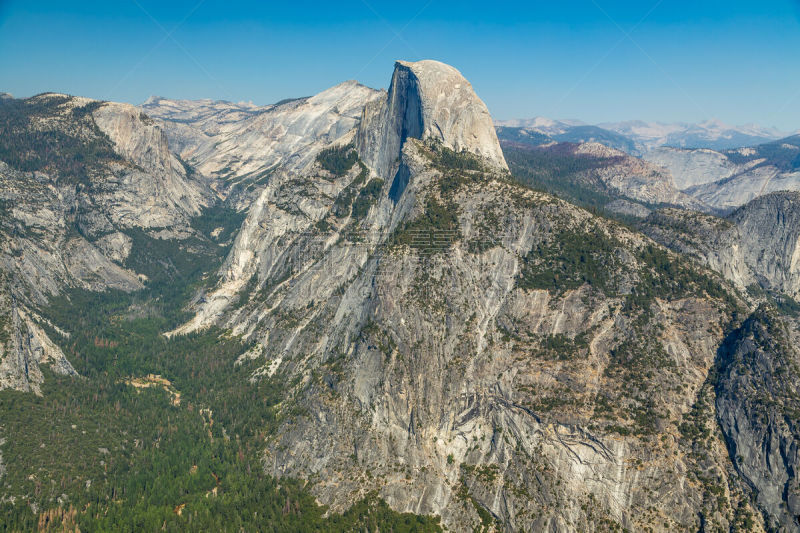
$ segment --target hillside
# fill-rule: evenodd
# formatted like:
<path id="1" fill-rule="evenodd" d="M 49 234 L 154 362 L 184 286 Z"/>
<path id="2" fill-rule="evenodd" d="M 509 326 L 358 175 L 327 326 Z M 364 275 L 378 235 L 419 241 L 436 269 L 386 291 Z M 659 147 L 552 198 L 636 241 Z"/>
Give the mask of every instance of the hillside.
<path id="1" fill-rule="evenodd" d="M 348 81 L 316 95 L 262 107 L 227 102 L 151 99 L 141 108 L 52 94 L 0 102 L 4 115 L 0 171 L 0 303 L 11 317 L 3 322 L 0 394 L 0 524 L 8 530 L 546 531 L 796 531 L 797 369 L 796 194 L 782 193 L 758 197 L 725 219 L 696 211 L 710 207 L 682 191 L 663 168 L 601 144 L 500 142 L 486 106 L 456 68 L 428 60 L 396 63 L 387 92 Z"/>

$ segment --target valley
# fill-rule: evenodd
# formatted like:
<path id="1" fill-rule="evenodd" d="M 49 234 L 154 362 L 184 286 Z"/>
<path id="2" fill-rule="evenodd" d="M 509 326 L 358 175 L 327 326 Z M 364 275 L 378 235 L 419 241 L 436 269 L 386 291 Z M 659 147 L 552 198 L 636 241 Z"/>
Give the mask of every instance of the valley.
<path id="1" fill-rule="evenodd" d="M 746 147 L 689 148 L 646 146 L 624 129 L 538 122 L 497 125 L 469 82 L 454 67 L 428 60 L 395 64 L 388 90 L 375 90 L 350 80 L 312 96 L 267 105 L 152 98 L 139 107 L 50 93 L 0 101 L 0 300 L 4 318 L 0 325 L 0 518 L 3 530 L 540 531 L 797 531 L 800 512 L 797 442 L 800 317 L 797 137 L 774 140 L 753 132 Z"/>

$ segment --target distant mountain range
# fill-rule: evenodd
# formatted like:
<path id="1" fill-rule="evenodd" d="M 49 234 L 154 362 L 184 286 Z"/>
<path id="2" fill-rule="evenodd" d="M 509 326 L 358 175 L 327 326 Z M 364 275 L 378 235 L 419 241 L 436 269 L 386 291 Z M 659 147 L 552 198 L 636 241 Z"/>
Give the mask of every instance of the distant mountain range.
<path id="1" fill-rule="evenodd" d="M 756 125 L 731 126 L 717 120 L 710 120 L 695 124 L 634 121 L 607 123 L 592 125 L 576 120 L 557 120 L 541 117 L 528 119 L 518 119 L 495 122 L 501 139 L 540 144 L 548 141 L 565 142 L 597 142 L 636 155 L 664 146 L 683 148 L 705 148 L 717 150 L 723 150 L 766 143 L 791 135 L 791 133 Z"/>

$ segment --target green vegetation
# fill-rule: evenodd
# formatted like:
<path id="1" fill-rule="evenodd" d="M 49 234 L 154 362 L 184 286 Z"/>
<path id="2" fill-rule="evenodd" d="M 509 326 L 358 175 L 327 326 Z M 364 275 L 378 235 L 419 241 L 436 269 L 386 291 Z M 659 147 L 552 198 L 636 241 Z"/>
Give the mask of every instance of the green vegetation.
<path id="1" fill-rule="evenodd" d="M 673 254 L 654 244 L 647 244 L 638 251 L 636 258 L 640 265 L 644 267 L 639 270 L 640 281 L 635 286 L 632 293 L 627 298 L 626 306 L 646 309 L 655 298 L 673 300 L 693 295 L 706 296 L 723 302 L 730 311 L 738 309 L 739 304 L 731 289 L 725 287 L 719 279 L 695 266 L 683 257 Z"/>
<path id="2" fill-rule="evenodd" d="M 356 502 L 346 513 L 327 515 L 300 481 L 273 478 L 265 473 L 262 452 L 281 424 L 303 414 L 294 401 L 293 384 L 282 375 L 251 381 L 251 376 L 265 361 L 238 358 L 252 347 L 215 328 L 198 334 L 168 338 L 161 334 L 186 319 L 182 306 L 222 258 L 224 247 L 199 239 L 181 242 L 157 240 L 139 231 L 130 231 L 134 246 L 127 264 L 150 277 L 147 287 L 139 293 L 70 291 L 53 301 L 41 314 L 69 333 L 69 338 L 44 325 L 82 377 L 73 378 L 48 374 L 41 395 L 0 390 L 0 436 L 6 439 L 1 451 L 7 470 L 0 484 L 0 531 L 29 531 L 39 528 L 90 531 L 387 531 L 420 532 L 439 531 L 438 519 L 394 512 L 374 494 Z M 228 228 L 238 215 L 223 210 L 207 212 L 193 225 L 205 234 L 217 227 Z"/>
<path id="3" fill-rule="evenodd" d="M 340 177 L 345 175 L 359 159 L 352 143 L 344 146 L 335 146 L 323 150 L 318 154 L 316 159 L 324 169 L 328 171 L 335 176 Z"/>
<path id="4" fill-rule="evenodd" d="M 268 528 L 273 531 L 438 531 L 437 520 L 394 512 L 373 495 L 357 503 L 343 515 L 322 516 L 325 511 L 296 480 L 275 480 L 264 473 L 259 455 L 264 441 L 279 421 L 284 386 L 279 378 L 253 383 L 248 380 L 253 364 L 233 365 L 243 347 L 234 340 L 219 340 L 217 331 L 165 343 L 165 350 L 151 358 L 133 355 L 141 374 L 155 370 L 169 377 L 181 396 L 177 406 L 169 394 L 159 388 L 135 388 L 122 382 L 123 370 L 116 365 L 85 380 L 48 376 L 43 397 L 8 391 L 0 392 L 0 414 L 4 436 L 12 435 L 2 450 L 8 468 L 5 493 L 22 499 L 0 506 L 0 527 L 6 530 L 34 530 L 45 514 L 34 514 L 27 502 L 34 502 L 41 511 L 61 507 L 70 511 L 51 527 L 76 525 L 83 531 L 159 531 L 236 531 Z"/>
<path id="5" fill-rule="evenodd" d="M 361 170 L 354 180 L 337 196 L 332 209 L 334 216 L 341 218 L 347 217 L 352 211 L 352 205 L 361 187 L 364 183 L 369 172 L 363 162 L 358 161 Z"/>
<path id="6" fill-rule="evenodd" d="M 493 530 L 495 524 L 495 520 L 493 515 L 471 495 L 467 483 L 467 476 L 471 476 L 475 474 L 475 469 L 474 465 L 468 465 L 466 470 L 462 467 L 460 478 L 460 485 L 455 495 L 463 501 L 469 502 L 480 519 L 480 525 L 475 528 L 473 533 L 487 533 Z"/>
<path id="7" fill-rule="evenodd" d="M 589 349 L 588 334 L 585 332 L 571 338 L 563 334 L 548 335 L 541 337 L 540 347 L 540 351 L 537 355 L 546 359 L 555 360 L 567 360 L 579 357 L 585 357 Z"/>
<path id="8" fill-rule="evenodd" d="M 442 204 L 430 195 L 426 200 L 425 209 L 419 217 L 406 223 L 396 231 L 392 238 L 393 243 L 397 245 L 406 245 L 426 253 L 435 253 L 447 250 L 452 244 L 461 238 L 460 227 L 458 221 L 459 210 L 455 203 Z"/>
<path id="9" fill-rule="evenodd" d="M 457 152 L 445 146 L 439 141 L 432 141 L 426 143 L 432 163 L 441 170 L 450 171 L 481 171 L 485 170 L 484 165 L 480 157 L 468 151 L 464 150 Z"/>
<path id="10" fill-rule="evenodd" d="M 21 171 L 41 171 L 54 173 L 57 178 L 90 186 L 89 174 L 110 162 L 120 160 L 107 136 L 99 130 L 91 114 L 103 102 L 93 102 L 61 116 L 61 107 L 70 101 L 70 97 L 51 95 L 42 95 L 26 99 L 0 99 L 0 159 L 11 167 Z"/>
<path id="11" fill-rule="evenodd" d="M 597 183 L 592 182 L 582 175 L 590 171 L 604 167 L 614 162 L 606 158 L 598 158 L 587 154 L 579 155 L 572 153 L 569 144 L 541 148 L 508 144 L 503 144 L 503 152 L 514 179 L 521 184 L 533 189 L 550 193 L 583 207 L 601 209 L 608 203 L 616 198 Z"/>
<path id="12" fill-rule="evenodd" d="M 604 420 L 604 429 L 624 435 L 653 436 L 670 417 L 663 404 L 661 391 L 680 391 L 683 385 L 676 363 L 663 347 L 661 330 L 657 318 L 656 300 L 674 301 L 689 297 L 710 298 L 722 304 L 723 312 L 730 313 L 739 308 L 736 295 L 712 275 L 679 256 L 648 242 L 636 247 L 623 243 L 619 234 L 586 222 L 582 227 L 557 231 L 546 241 L 536 246 L 526 255 L 517 283 L 521 288 L 546 290 L 557 296 L 584 286 L 606 298 L 619 298 L 629 331 L 618 339 L 609 352 L 609 361 L 603 372 L 609 384 L 626 384 L 618 389 L 610 385 L 594 399 L 593 419 Z M 502 339 L 526 348 L 529 354 L 539 359 L 569 362 L 580 358 L 588 349 L 585 338 L 570 339 L 563 336 L 552 336 L 539 339 L 508 331 Z M 547 392 L 531 391 L 530 408 L 539 413 L 553 412 L 581 400 L 568 386 Z"/>
<path id="13" fill-rule="evenodd" d="M 573 154 L 568 143 L 547 147 L 526 146 L 514 143 L 503 143 L 502 148 L 511 173 L 511 179 L 517 183 L 534 190 L 551 194 L 588 210 L 598 216 L 615 220 L 629 226 L 635 227 L 641 220 L 637 217 L 607 210 L 606 205 L 613 201 L 624 197 L 616 194 L 592 176 L 592 171 L 615 163 L 614 158 L 600 158 L 585 154 Z M 639 202 L 646 208 L 655 209 L 662 206 Z"/>
<path id="14" fill-rule="evenodd" d="M 752 297 L 765 299 L 770 304 L 778 310 L 780 314 L 792 317 L 796 317 L 800 316 L 800 303 L 788 296 L 777 291 L 768 290 L 764 289 L 757 284 L 754 284 L 747 287 L 747 291 Z"/>
<path id="15" fill-rule="evenodd" d="M 582 232 L 562 231 L 547 242 L 541 243 L 532 249 L 525 258 L 524 266 L 517 283 L 519 287 L 527 289 L 545 289 L 560 294 L 568 290 L 575 289 L 586 283 L 607 294 L 616 292 L 615 276 L 619 274 L 620 264 L 614 251 L 622 246 L 617 239 L 608 235 L 596 226 Z"/>
<path id="16" fill-rule="evenodd" d="M 516 144 L 531 146 L 538 146 L 555 141 L 547 135 L 531 129 L 519 127 L 511 127 L 501 126 L 496 128 L 497 135 L 499 140 Z"/>
<path id="17" fill-rule="evenodd" d="M 216 240 L 218 242 L 226 242 L 234 236 L 244 221 L 247 215 L 246 211 L 237 211 L 228 207 L 216 205 L 211 207 L 207 207 L 203 209 L 202 215 L 192 220 L 191 226 L 199 231 L 207 238 Z M 219 233 L 214 236 L 213 231 L 220 229 Z"/>
<path id="18" fill-rule="evenodd" d="M 352 207 L 352 215 L 355 221 L 360 221 L 366 217 L 371 206 L 378 201 L 382 189 L 385 181 L 376 178 L 369 181 L 365 187 L 360 191 Z"/>
<path id="19" fill-rule="evenodd" d="M 647 310 L 654 299 L 674 300 L 694 294 L 721 300 L 734 310 L 739 305 L 734 297 L 718 279 L 696 267 L 683 258 L 651 243 L 644 244 L 627 262 L 622 260 L 626 249 L 618 239 L 594 225 L 574 230 L 563 230 L 553 235 L 551 239 L 536 246 L 525 256 L 523 268 L 517 281 L 518 286 L 528 289 L 542 289 L 550 291 L 558 295 L 586 284 L 607 296 L 625 296 L 627 308 L 637 308 Z M 631 290 L 626 290 L 625 280 L 633 282 Z"/>
<path id="20" fill-rule="evenodd" d="M 764 159 L 764 161 L 755 166 L 775 165 L 780 171 L 790 172 L 800 169 L 800 154 L 796 148 L 800 146 L 800 134 L 790 137 L 759 145 L 753 148 L 755 153 L 745 155 L 737 150 L 727 150 L 724 153 L 733 164 L 741 165 L 759 159 Z"/>

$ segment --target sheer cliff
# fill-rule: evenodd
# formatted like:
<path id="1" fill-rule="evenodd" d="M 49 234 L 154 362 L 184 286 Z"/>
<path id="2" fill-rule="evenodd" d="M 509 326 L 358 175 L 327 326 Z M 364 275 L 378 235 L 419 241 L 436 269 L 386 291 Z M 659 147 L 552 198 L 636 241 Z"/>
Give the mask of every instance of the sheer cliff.
<path id="1" fill-rule="evenodd" d="M 373 489 L 396 510 L 439 515 L 451 530 L 497 525 L 505 530 L 698 529 L 712 524 L 731 529 L 739 512 L 754 508 L 733 470 L 723 436 L 715 424 L 714 389 L 708 378 L 734 312 L 744 304 L 721 277 L 660 247 L 648 238 L 549 195 L 532 191 L 510 180 L 491 130 L 473 135 L 442 122 L 438 95 L 450 92 L 451 68 L 427 62 L 423 67 L 398 63 L 387 95 L 367 104 L 355 131 L 299 171 L 275 172 L 254 204 L 220 273 L 220 282 L 196 301 L 193 318 L 174 334 L 221 326 L 258 343 L 244 358 L 261 362 L 254 379 L 278 376 L 289 385 L 278 431 L 267 440 L 263 464 L 272 475 L 307 478 L 316 497 L 340 510 Z M 465 125 L 482 124 L 482 105 L 459 88 L 458 114 L 477 109 L 477 116 L 458 119 Z"/>
<path id="2" fill-rule="evenodd" d="M 435 61 L 399 62 L 386 92 L 348 81 L 316 95 L 262 107 L 224 102 L 151 99 L 140 108 L 58 95 L 2 101 L 4 135 L 0 136 L 0 292 L 0 387 L 42 392 L 48 369 L 69 376 L 86 367 L 79 398 L 25 403 L 33 395 L 3 391 L 2 398 L 54 413 L 101 413 L 109 428 L 53 425 L 93 449 L 77 463 L 94 473 L 65 475 L 49 454 L 54 434 L 33 443 L 42 463 L 23 471 L 13 432 L 27 412 L 0 424 L 5 473 L 20 486 L 0 493 L 0 506 L 80 504 L 79 520 L 147 515 L 154 527 L 190 527 L 189 516 L 224 530 L 223 515 L 260 528 L 266 515 L 296 526 L 319 501 L 335 516 L 364 502 L 385 501 L 379 509 L 437 516 L 449 531 L 688 531 L 797 530 L 795 392 L 797 322 L 777 298 L 796 295 L 797 194 L 779 193 L 759 198 L 724 219 L 684 209 L 659 209 L 646 218 L 641 232 L 523 184 L 506 163 L 486 107 L 457 69 Z M 665 170 L 595 144 L 544 147 L 584 181 L 641 209 L 661 203 L 705 209 L 675 187 Z M 165 475 L 141 464 L 167 465 L 170 489 L 148 497 L 165 499 L 145 509 L 142 487 L 159 486 Z M 52 492 L 72 482 L 80 494 Z"/>
<path id="3" fill-rule="evenodd" d="M 800 401 L 798 382 L 800 375 L 800 363 L 795 342 L 786 326 L 774 312 L 763 307 L 756 310 L 726 341 L 721 350 L 716 406 L 721 428 L 729 445 L 736 469 L 754 490 L 758 504 L 766 511 L 768 525 L 776 530 L 797 531 L 800 513 L 800 482 L 797 478 L 800 456 L 798 452 Z"/>
<path id="4" fill-rule="evenodd" d="M 800 297 L 800 245 L 800 193 L 787 191 L 768 194 L 755 199 L 735 211 L 725 218 L 693 212 L 672 209 L 655 212 L 645 222 L 643 230 L 658 241 L 682 253 L 693 255 L 735 283 L 741 289 L 753 288 L 779 292 L 792 298 Z"/>

